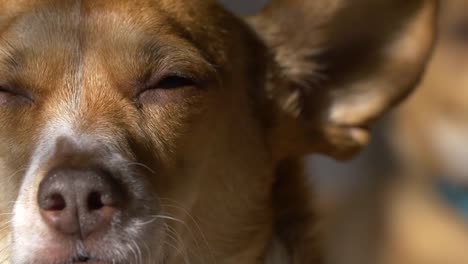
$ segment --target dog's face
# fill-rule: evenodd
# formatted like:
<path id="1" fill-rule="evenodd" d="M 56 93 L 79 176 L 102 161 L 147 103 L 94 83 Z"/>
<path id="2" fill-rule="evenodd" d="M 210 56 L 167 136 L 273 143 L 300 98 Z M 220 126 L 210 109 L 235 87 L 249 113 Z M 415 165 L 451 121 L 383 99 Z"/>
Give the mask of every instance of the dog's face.
<path id="1" fill-rule="evenodd" d="M 344 157 L 366 144 L 368 123 L 406 94 L 417 80 L 431 47 L 434 1 L 416 1 L 411 5 L 389 1 L 356 1 L 351 8 L 339 1 L 333 4 L 292 1 L 277 1 L 248 24 L 228 13 L 213 1 L 151 0 L 123 1 L 2 0 L 0 4 L 0 205 L 0 261 L 24 264 L 32 263 L 257 263 L 263 256 L 273 232 L 273 182 L 276 169 L 281 160 L 299 157 L 311 151 L 320 151 Z M 362 28 L 355 32 L 362 37 L 356 42 L 349 33 L 349 22 L 369 23 L 355 19 L 365 15 L 384 33 Z M 311 36 L 300 37 L 284 27 L 294 14 L 302 16 L 292 25 L 310 28 Z M 392 16 L 386 21 L 375 18 L 375 10 L 389 11 Z M 300 10 L 310 10 L 320 15 L 308 17 Z M 362 60 L 358 67 L 349 63 L 356 56 Z M 326 81 L 316 76 L 327 75 Z"/>
<path id="2" fill-rule="evenodd" d="M 1 109 L 2 167 L 2 190 L 2 212 L 12 212 L 13 246 L 14 261 L 18 263 L 52 263 L 80 256 L 124 263 L 138 263 L 140 257 L 155 259 L 172 247 L 183 249 L 184 239 L 194 240 L 204 249 L 206 242 L 194 222 L 210 222 L 205 228 L 216 230 L 222 228 L 217 235 L 228 238 L 233 222 L 241 226 L 257 214 L 268 214 L 267 208 L 251 207 L 268 200 L 268 192 L 262 190 L 269 182 L 271 163 L 259 118 L 254 112 L 247 90 L 259 83 L 246 79 L 249 74 L 237 57 L 246 57 L 248 52 L 236 47 L 239 32 L 225 33 L 213 25 L 230 22 L 218 7 L 174 1 L 114 1 L 97 2 L 59 1 L 51 2 L 38 1 L 30 3 L 8 22 L 3 32 Z M 252 234 L 248 228 L 238 234 L 258 240 L 267 234 Z M 205 218 L 190 220 L 195 211 Z M 227 206 L 217 206 L 231 199 Z M 212 12 L 223 18 L 206 14 Z M 207 253 L 204 261 L 210 262 Z"/>

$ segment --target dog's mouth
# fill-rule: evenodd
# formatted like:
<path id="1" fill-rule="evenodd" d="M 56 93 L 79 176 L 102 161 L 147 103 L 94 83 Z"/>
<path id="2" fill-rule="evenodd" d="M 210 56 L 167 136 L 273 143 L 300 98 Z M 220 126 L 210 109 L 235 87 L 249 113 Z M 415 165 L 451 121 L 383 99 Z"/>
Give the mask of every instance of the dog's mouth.
<path id="1" fill-rule="evenodd" d="M 148 260 L 147 252 L 143 252 L 139 246 L 135 245 L 135 248 L 133 248 L 128 251 L 126 249 L 130 248 L 126 242 L 118 241 L 118 239 L 112 239 L 113 243 L 109 244 L 101 240 L 88 243 L 81 241 L 76 242 L 61 240 L 58 242 L 45 243 L 49 245 L 36 251 L 35 254 L 27 255 L 26 258 L 18 258 L 21 260 L 17 263 L 26 263 L 47 264 L 51 263 L 62 264 L 118 264 L 141 263 L 147 263 L 142 260 Z"/>
<path id="2" fill-rule="evenodd" d="M 141 263 L 141 260 L 147 260 L 152 253 L 152 250 L 146 250 L 147 244 L 152 249 L 159 246 L 149 240 L 163 232 L 160 221 L 147 221 L 160 211 L 142 182 L 130 184 L 124 184 L 119 171 L 112 173 L 100 166 L 80 168 L 68 167 L 57 167 L 48 171 L 37 189 L 37 206 L 34 210 L 19 203 L 15 210 L 37 216 L 42 220 L 37 222 L 35 232 L 43 234 L 38 244 L 29 239 L 28 223 L 22 219 L 14 218 L 14 232 L 15 242 L 13 246 L 14 257 L 22 263 L 38 263 L 77 264 L 81 263 L 96 264 L 112 264 Z M 137 194 L 132 188 L 140 187 L 141 192 Z M 143 200 L 143 195 L 149 197 Z"/>
<path id="3" fill-rule="evenodd" d="M 65 261 L 61 262 L 61 263 L 84 264 L 108 264 L 115 263 L 115 261 L 110 261 L 112 260 L 107 261 L 99 258 L 91 257 L 90 256 L 85 254 L 86 255 L 80 255 L 73 257 L 71 261 Z"/>
<path id="4" fill-rule="evenodd" d="M 91 264 L 109 264 L 113 262 L 107 262 L 99 260 L 90 259 L 86 261 L 73 261 L 70 263 L 76 264 L 86 264 L 84 263 Z M 65 263 L 69 263 L 70 262 L 63 262 Z"/>
<path id="5" fill-rule="evenodd" d="M 85 255 L 80 255 L 75 257 L 73 257 L 71 262 L 75 264 L 75 263 L 78 264 L 86 263 L 97 264 L 106 263 L 98 259 L 95 259 Z"/>
<path id="6" fill-rule="evenodd" d="M 53 263 L 58 264 L 120 264 L 143 263 L 165 263 L 166 258 L 174 253 L 160 244 L 156 246 L 145 243 L 146 248 L 135 242 L 145 238 L 141 237 L 131 240 L 119 241 L 119 239 L 114 237 L 107 240 L 92 241 L 94 243 L 76 242 L 61 240 L 47 243 L 46 241 L 39 250 L 38 248 L 33 254 L 30 254 L 31 250 L 20 252 L 15 256 L 17 260 L 13 263 L 24 263 L 47 264 Z M 19 251 L 13 249 L 15 253 Z"/>

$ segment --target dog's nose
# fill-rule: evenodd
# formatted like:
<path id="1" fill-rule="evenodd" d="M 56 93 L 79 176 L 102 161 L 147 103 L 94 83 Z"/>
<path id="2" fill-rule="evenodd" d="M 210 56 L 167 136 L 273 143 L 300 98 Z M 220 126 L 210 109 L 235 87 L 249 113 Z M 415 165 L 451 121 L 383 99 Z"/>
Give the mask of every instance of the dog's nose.
<path id="1" fill-rule="evenodd" d="M 94 234 L 105 232 L 109 227 L 114 217 L 122 208 L 124 196 L 121 186 L 110 174 L 103 170 L 97 169 L 55 169 L 50 171 L 40 184 L 38 192 L 38 202 L 42 217 L 49 226 L 63 235 L 77 237 L 81 239 L 85 239 Z"/>

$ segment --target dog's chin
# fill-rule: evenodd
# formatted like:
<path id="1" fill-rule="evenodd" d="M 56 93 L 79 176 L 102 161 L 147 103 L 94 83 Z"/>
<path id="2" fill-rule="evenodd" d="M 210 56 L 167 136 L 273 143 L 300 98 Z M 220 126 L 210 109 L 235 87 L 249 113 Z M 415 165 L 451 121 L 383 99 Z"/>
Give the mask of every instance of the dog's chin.
<path id="1" fill-rule="evenodd" d="M 94 258 L 86 256 L 77 256 L 70 259 L 68 259 L 64 261 L 60 261 L 57 263 L 61 263 L 84 264 L 111 264 L 116 263 L 115 260 L 107 260 L 99 258 Z"/>
<path id="2" fill-rule="evenodd" d="M 133 263 L 134 260 L 130 260 L 117 262 L 114 260 L 109 260 L 97 258 L 80 257 L 76 257 L 74 258 L 65 260 L 65 261 L 54 262 L 54 263 L 67 264 L 103 264 L 128 263 Z"/>
<path id="3" fill-rule="evenodd" d="M 107 261 L 96 259 L 86 259 L 88 260 L 83 260 L 69 261 L 59 262 L 61 263 L 65 263 L 82 264 L 111 264 L 116 262 L 111 261 Z"/>
<path id="4" fill-rule="evenodd" d="M 36 258 L 32 263 L 43 264 L 49 263 L 60 264 L 116 264 L 133 263 L 134 259 L 129 258 L 128 260 L 122 260 L 116 261 L 117 258 L 108 258 L 92 257 L 83 255 L 81 256 L 74 256 L 55 258 L 51 258 L 51 256 L 40 256 Z"/>
<path id="5" fill-rule="evenodd" d="M 106 245 L 100 245 L 94 244 L 90 249 L 74 250 L 68 247 L 54 247 L 37 251 L 35 255 L 30 255 L 25 258 L 16 260 L 12 263 L 37 264 L 117 264 L 140 263 L 147 263 L 143 260 L 151 259 L 153 262 L 157 258 L 156 254 L 152 255 L 151 258 L 144 252 L 137 250 L 139 249 L 129 250 L 132 252 L 125 252 L 117 248 L 109 247 Z"/>
<path id="6" fill-rule="evenodd" d="M 71 263 L 78 264 L 112 264 L 112 262 L 109 262 L 97 260 L 98 261 L 90 260 L 92 261 L 80 262 L 73 262 Z M 70 262 L 65 262 L 68 263 Z"/>
<path id="7" fill-rule="evenodd" d="M 121 263 L 132 262 L 130 261 L 123 261 L 117 262 L 111 258 L 110 259 L 104 258 L 98 257 L 100 256 L 91 257 L 91 255 L 84 254 L 82 255 L 78 255 L 68 254 L 64 251 L 65 252 L 57 252 L 55 255 L 53 252 L 43 253 L 35 257 L 33 261 L 29 261 L 30 262 L 40 264 L 46 263 L 63 264 L 108 264 Z"/>

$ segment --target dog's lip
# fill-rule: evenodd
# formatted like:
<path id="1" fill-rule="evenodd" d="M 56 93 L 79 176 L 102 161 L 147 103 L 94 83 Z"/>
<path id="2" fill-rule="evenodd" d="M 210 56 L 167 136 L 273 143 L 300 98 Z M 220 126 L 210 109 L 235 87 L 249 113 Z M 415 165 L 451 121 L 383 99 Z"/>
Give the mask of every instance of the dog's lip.
<path id="1" fill-rule="evenodd" d="M 71 262 L 74 264 L 109 264 L 113 263 L 110 261 L 106 261 L 95 259 L 90 259 L 88 260 L 83 261 L 79 260 Z"/>
<path id="2" fill-rule="evenodd" d="M 88 260 L 90 261 L 85 261 L 73 262 L 73 264 L 109 264 L 113 263 L 109 261 L 93 260 Z"/>
<path id="3" fill-rule="evenodd" d="M 86 256 L 81 256 L 73 258 L 72 263 L 75 264 L 110 264 L 113 262 L 109 261 L 105 261 L 100 259 L 88 257 Z"/>

